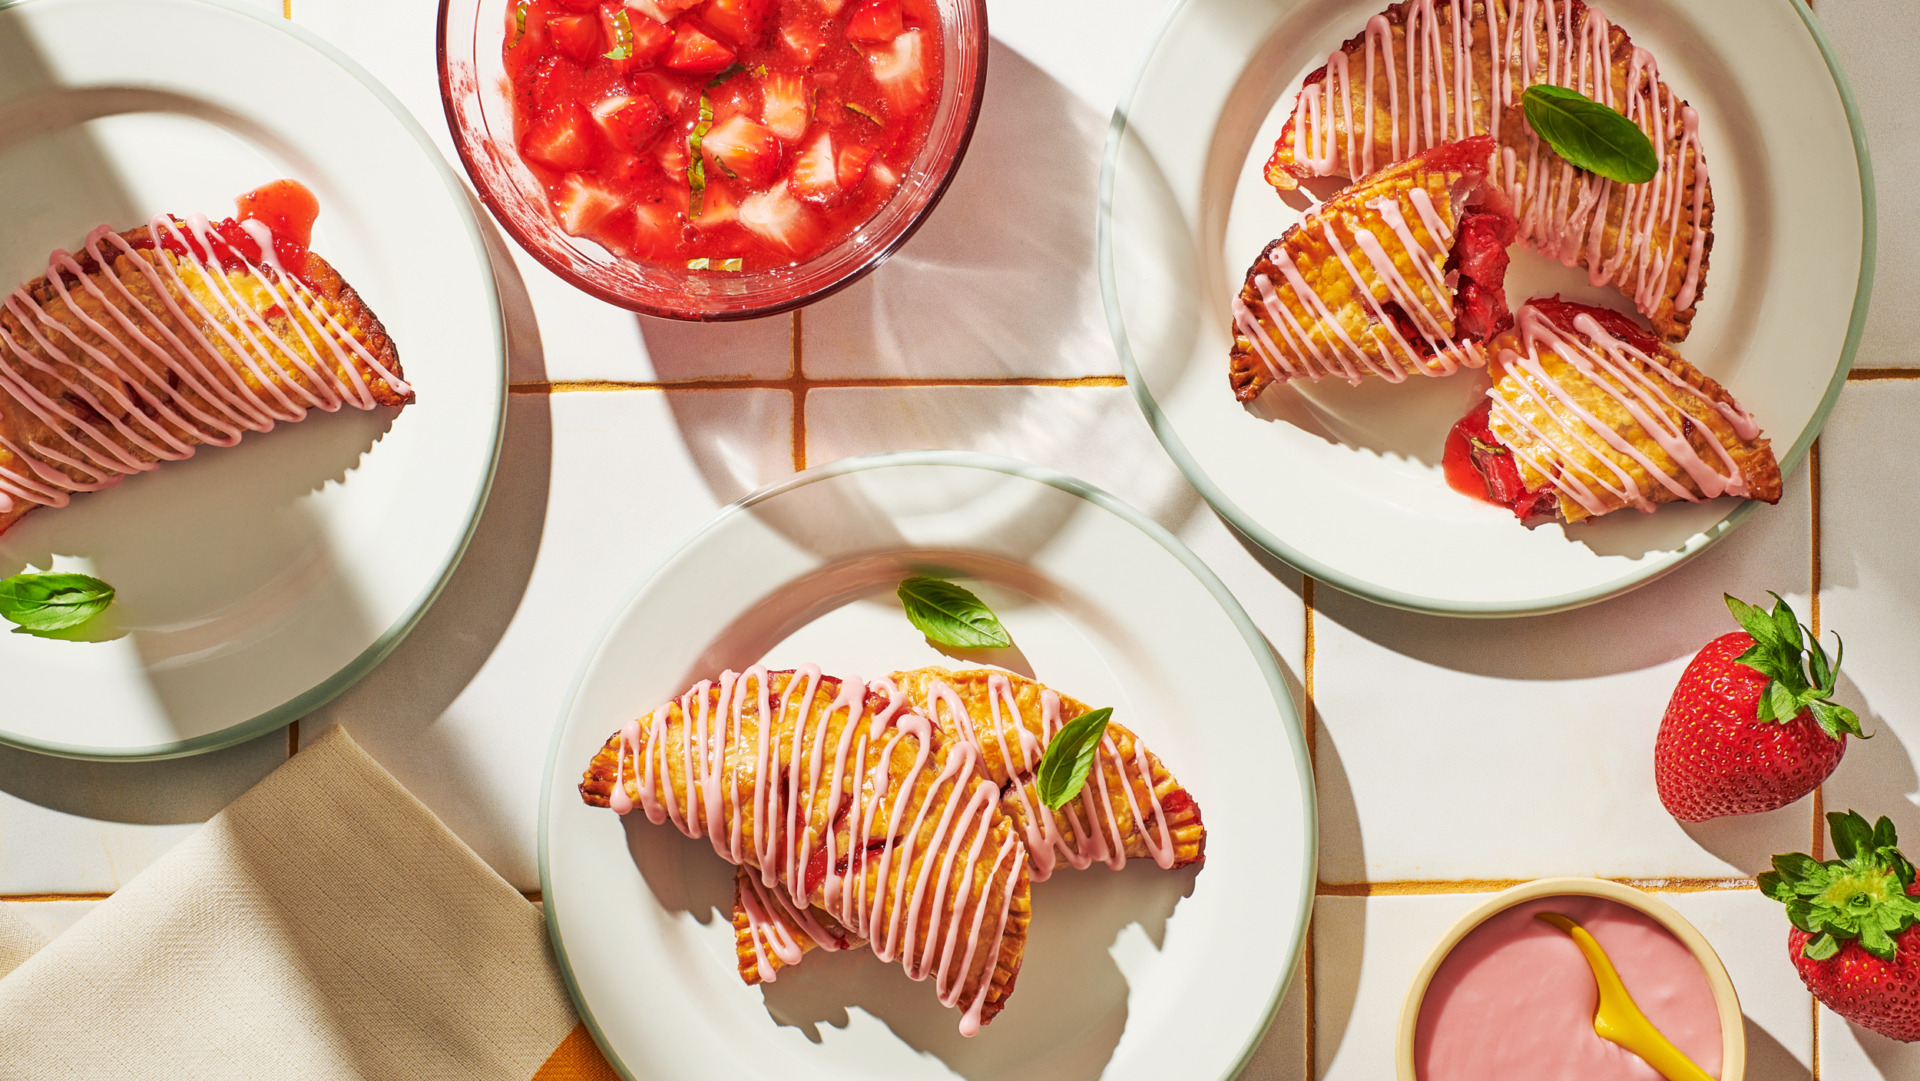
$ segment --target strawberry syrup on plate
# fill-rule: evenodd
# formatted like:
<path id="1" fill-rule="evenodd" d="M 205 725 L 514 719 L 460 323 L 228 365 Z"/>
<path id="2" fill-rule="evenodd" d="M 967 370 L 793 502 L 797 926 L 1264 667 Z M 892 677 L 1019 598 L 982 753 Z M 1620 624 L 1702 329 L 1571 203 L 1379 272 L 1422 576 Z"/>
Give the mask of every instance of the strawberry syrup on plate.
<path id="1" fill-rule="evenodd" d="M 934 0 L 524 0 L 508 10 L 503 59 L 513 87 L 516 139 L 523 159 L 544 186 L 561 227 L 627 257 L 695 270 L 742 271 L 797 264 L 845 239 L 884 206 L 924 141 L 941 81 L 939 19 Z"/>

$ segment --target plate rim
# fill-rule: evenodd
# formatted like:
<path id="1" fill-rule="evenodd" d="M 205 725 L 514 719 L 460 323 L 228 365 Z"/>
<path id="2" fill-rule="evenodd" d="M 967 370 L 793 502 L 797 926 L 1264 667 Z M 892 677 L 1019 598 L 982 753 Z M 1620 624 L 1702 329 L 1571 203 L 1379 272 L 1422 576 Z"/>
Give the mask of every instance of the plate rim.
<path id="1" fill-rule="evenodd" d="M 1212 480 L 1188 450 L 1143 379 L 1121 318 L 1112 237 L 1112 201 L 1122 140 L 1127 132 L 1129 113 L 1152 60 L 1173 24 L 1190 8 L 1212 0 L 1174 0 L 1136 63 L 1134 74 L 1112 116 L 1103 153 L 1096 211 L 1096 262 L 1107 323 L 1129 387 L 1150 428 L 1183 475 L 1216 512 L 1255 543 L 1300 572 L 1354 596 L 1389 607 L 1427 614 L 1475 618 L 1499 618 L 1551 614 L 1593 604 L 1629 591 L 1665 575 L 1725 537 L 1760 506 L 1749 500 L 1666 556 L 1606 582 L 1564 594 L 1519 601 L 1464 601 L 1435 598 L 1375 584 L 1302 553 L 1239 507 Z M 1799 438 L 1780 460 L 1782 475 L 1790 474 L 1819 436 L 1850 374 L 1862 335 L 1875 277 L 1877 245 L 1877 210 L 1875 181 L 1864 127 L 1852 89 L 1828 36 L 1804 0 L 1786 0 L 1817 46 L 1842 103 L 1856 157 L 1862 205 L 1861 266 L 1839 362 L 1819 404 Z"/>
<path id="2" fill-rule="evenodd" d="M 418 120 L 381 81 L 334 45 L 291 20 L 266 14 L 233 0 L 187 0 L 192 3 L 247 17 L 273 31 L 287 34 L 333 63 L 362 85 L 391 113 L 428 159 L 446 187 L 480 268 L 484 297 L 494 317 L 485 324 L 496 356 L 491 449 L 475 490 L 466 526 L 434 579 L 408 605 L 406 612 L 363 650 L 328 677 L 275 708 L 215 732 L 164 743 L 112 749 L 25 737 L 0 729 L 0 744 L 54 757 L 82 761 L 131 762 L 165 760 L 203 754 L 257 738 L 297 720 L 335 698 L 365 677 L 411 633 L 453 576 L 478 529 L 499 464 L 506 419 L 507 344 L 505 320 L 494 270 L 468 196 Z M 63 4 L 86 5 L 99 0 L 0 0 L 0 12 L 29 6 Z"/>
<path id="3" fill-rule="evenodd" d="M 998 472 L 1051 486 L 1099 507 L 1140 530 L 1176 558 L 1214 598 L 1244 640 L 1278 708 L 1300 783 L 1305 865 L 1300 895 L 1295 902 L 1295 940 L 1261 1019 L 1220 1081 L 1230 1081 L 1246 1067 L 1265 1037 L 1301 965 L 1311 928 L 1312 907 L 1316 895 L 1319 837 L 1315 778 L 1301 720 L 1272 646 L 1219 576 L 1188 546 L 1150 516 L 1094 484 L 1046 466 L 999 455 L 964 450 L 919 450 L 868 453 L 810 468 L 728 504 L 644 572 L 603 623 L 556 716 L 542 780 L 537 832 L 537 858 L 544 921 L 565 984 L 578 1014 L 609 1063 L 625 1081 L 645 1081 L 631 1072 L 611 1047 L 575 977 L 559 925 L 551 875 L 549 817 L 561 743 L 581 689 L 612 632 L 638 597 L 668 566 L 712 532 L 760 504 L 801 486 L 857 472 L 902 466 L 950 466 Z"/>

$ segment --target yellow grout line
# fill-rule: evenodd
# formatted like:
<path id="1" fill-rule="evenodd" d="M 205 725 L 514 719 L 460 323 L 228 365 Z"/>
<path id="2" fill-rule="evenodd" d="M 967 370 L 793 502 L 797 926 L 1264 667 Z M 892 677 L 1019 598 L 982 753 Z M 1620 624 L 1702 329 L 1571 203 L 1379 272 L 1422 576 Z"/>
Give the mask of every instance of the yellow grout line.
<path id="1" fill-rule="evenodd" d="M 1818 438 L 1809 447 L 1808 468 L 1810 496 L 1810 629 L 1817 641 L 1823 630 L 1821 596 L 1823 583 L 1822 570 L 1823 555 L 1822 538 L 1821 444 Z M 1811 807 L 1811 842 L 1809 851 L 1815 860 L 1824 859 L 1824 784 L 1815 786 Z M 1810 1074 L 1812 1081 L 1818 1081 L 1820 1074 L 1820 1049 L 1821 1029 L 1818 1000 L 1809 992 L 1810 1026 Z"/>
<path id="2" fill-rule="evenodd" d="M 524 890 L 518 891 L 529 901 L 536 904 L 542 902 L 543 896 L 540 890 L 536 889 L 532 890 Z"/>
<path id="3" fill-rule="evenodd" d="M 290 722 L 287 730 L 288 736 L 288 757 L 292 756 L 299 751 L 300 738 L 299 719 Z"/>
<path id="4" fill-rule="evenodd" d="M 908 389 L 944 387 L 990 388 L 995 387 L 1125 387 L 1125 378 L 1120 376 L 1092 376 L 1072 378 L 1015 377 L 1000 378 L 930 377 L 923 378 L 763 379 L 694 379 L 678 381 L 632 381 L 596 380 L 512 383 L 508 392 L 516 394 L 540 394 L 644 390 L 663 391 L 771 389 L 781 390 L 837 388 Z"/>
<path id="5" fill-rule="evenodd" d="M 796 472 L 804 471 L 807 466 L 805 407 L 807 392 L 803 361 L 803 342 L 804 334 L 803 311 L 795 310 L 791 316 L 790 347 L 790 375 L 794 385 L 791 391 L 792 419 L 791 423 L 792 465 Z"/>
<path id="6" fill-rule="evenodd" d="M 19 903 L 32 903 L 78 901 L 97 901 L 106 899 L 113 895 L 109 893 L 93 893 L 71 894 L 48 893 L 44 894 L 0 895 L 0 902 Z"/>
<path id="7" fill-rule="evenodd" d="M 1322 897 L 1353 897 L 1414 896 L 1497 893 L 1534 879 L 1463 879 L 1459 880 L 1412 880 L 1335 883 L 1319 882 L 1315 892 Z M 1709 879 L 1667 878 L 1611 878 L 1607 880 L 1635 887 L 1650 893 L 1679 894 L 1757 889 L 1755 881 L 1749 878 Z"/>
<path id="8" fill-rule="evenodd" d="M 1892 381 L 1920 379 L 1920 369 L 1908 368 L 1874 368 L 1862 370 L 1857 369 L 1849 372 L 1848 382 Z"/>
<path id="9" fill-rule="evenodd" d="M 1315 701 L 1315 667 L 1316 633 L 1315 619 L 1316 579 L 1302 575 L 1302 590 L 1304 633 L 1302 678 L 1304 705 L 1302 721 L 1311 770 L 1317 770 L 1317 707 Z M 1315 972 L 1314 927 L 1311 910 L 1306 946 L 1302 962 L 1305 1034 L 1304 1039 L 1305 1078 L 1312 1079 L 1317 1076 L 1317 1006 L 1315 998 Z"/>
<path id="10" fill-rule="evenodd" d="M 1305 1067 L 1304 1076 L 1309 1079 L 1315 1078 L 1317 1069 L 1317 1015 L 1315 999 L 1315 952 L 1313 922 L 1310 918 L 1302 965 L 1302 981 L 1304 1005 L 1304 1053 Z"/>
<path id="11" fill-rule="evenodd" d="M 289 20 L 293 20 L 293 0 L 283 0 L 282 9 L 283 18 Z"/>

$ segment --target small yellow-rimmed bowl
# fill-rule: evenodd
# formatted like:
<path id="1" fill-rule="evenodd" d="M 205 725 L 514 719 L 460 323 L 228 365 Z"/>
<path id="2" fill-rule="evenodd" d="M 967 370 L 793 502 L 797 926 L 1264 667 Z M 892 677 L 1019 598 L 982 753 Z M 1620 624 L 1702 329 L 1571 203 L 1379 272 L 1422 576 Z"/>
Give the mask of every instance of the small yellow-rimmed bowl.
<path id="1" fill-rule="evenodd" d="M 1649 893 L 1624 884 L 1597 878 L 1563 877 L 1534 880 L 1501 892 L 1465 915 L 1437 942 L 1411 984 L 1400 1017 L 1396 1051 L 1398 1081 L 1420 1081 L 1415 1067 L 1415 1034 L 1425 994 L 1440 965 L 1465 936 L 1496 914 L 1521 903 L 1545 897 L 1566 896 L 1594 897 L 1613 901 L 1643 913 L 1674 935 L 1695 957 L 1709 982 L 1716 1004 L 1722 1039 L 1720 1081 L 1743 1081 L 1745 1062 L 1744 1018 L 1735 988 L 1716 952 L 1694 926 L 1672 908 Z"/>

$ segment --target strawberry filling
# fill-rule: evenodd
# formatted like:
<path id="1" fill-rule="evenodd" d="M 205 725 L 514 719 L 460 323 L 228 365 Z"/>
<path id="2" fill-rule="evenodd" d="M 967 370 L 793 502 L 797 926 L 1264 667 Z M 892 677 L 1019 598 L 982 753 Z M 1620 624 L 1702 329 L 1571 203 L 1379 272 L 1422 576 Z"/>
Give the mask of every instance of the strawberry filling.
<path id="1" fill-rule="evenodd" d="M 1513 455 L 1490 431 L 1491 400 L 1486 400 L 1456 424 L 1449 434 L 1443 455 L 1443 469 L 1450 487 L 1463 494 L 1508 508 L 1521 520 L 1555 514 L 1558 499 L 1551 485 L 1529 490 L 1524 483 Z"/>

